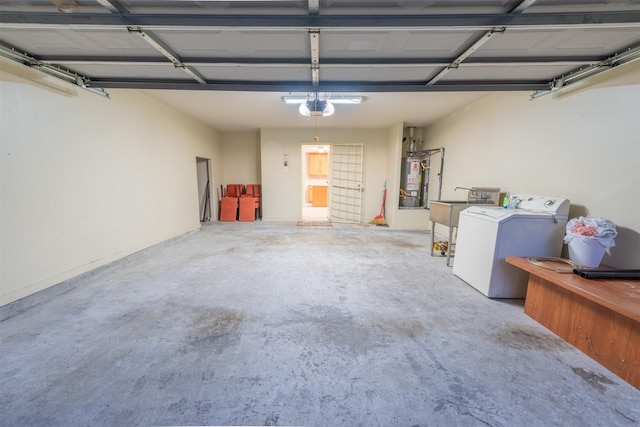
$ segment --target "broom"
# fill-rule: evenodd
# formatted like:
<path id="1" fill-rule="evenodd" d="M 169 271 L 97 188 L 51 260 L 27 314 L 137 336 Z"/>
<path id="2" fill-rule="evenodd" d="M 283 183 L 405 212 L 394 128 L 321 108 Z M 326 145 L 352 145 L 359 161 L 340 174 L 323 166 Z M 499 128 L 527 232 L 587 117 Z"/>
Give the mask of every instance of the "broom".
<path id="1" fill-rule="evenodd" d="M 378 226 L 385 226 L 389 227 L 384 216 L 387 189 L 386 188 L 386 182 L 385 180 L 384 186 L 382 202 L 381 211 L 380 209 L 380 214 L 376 216 L 373 220 L 368 223 L 370 224 L 374 224 Z"/>

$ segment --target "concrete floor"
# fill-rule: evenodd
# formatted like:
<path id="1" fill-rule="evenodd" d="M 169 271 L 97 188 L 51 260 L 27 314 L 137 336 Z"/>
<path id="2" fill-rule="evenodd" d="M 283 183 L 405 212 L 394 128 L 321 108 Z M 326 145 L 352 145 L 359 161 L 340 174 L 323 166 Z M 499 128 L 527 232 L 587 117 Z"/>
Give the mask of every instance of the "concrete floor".
<path id="1" fill-rule="evenodd" d="M 523 314 L 523 301 L 490 300 L 453 275 L 443 257 L 429 257 L 428 234 L 361 226 L 297 227 L 293 224 L 260 222 L 252 223 L 212 223 L 197 231 L 154 247 L 1 309 L 1 426 L 266 425 L 365 426 L 624 426 L 640 424 L 640 392 Z"/>

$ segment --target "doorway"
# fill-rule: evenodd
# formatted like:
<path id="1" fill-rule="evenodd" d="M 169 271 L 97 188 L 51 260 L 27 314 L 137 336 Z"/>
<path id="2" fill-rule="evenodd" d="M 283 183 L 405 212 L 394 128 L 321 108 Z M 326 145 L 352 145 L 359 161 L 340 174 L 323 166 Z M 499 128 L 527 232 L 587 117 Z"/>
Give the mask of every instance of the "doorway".
<path id="1" fill-rule="evenodd" d="M 329 159 L 331 149 L 329 145 L 310 145 L 302 145 L 302 180 L 302 214 L 301 216 L 303 221 L 329 221 Z"/>
<path id="2" fill-rule="evenodd" d="M 197 181 L 197 186 L 199 205 L 199 218 L 200 222 L 206 222 L 210 221 L 212 216 L 211 205 L 211 192 L 210 173 L 209 168 L 210 160 L 208 159 L 196 157 Z"/>

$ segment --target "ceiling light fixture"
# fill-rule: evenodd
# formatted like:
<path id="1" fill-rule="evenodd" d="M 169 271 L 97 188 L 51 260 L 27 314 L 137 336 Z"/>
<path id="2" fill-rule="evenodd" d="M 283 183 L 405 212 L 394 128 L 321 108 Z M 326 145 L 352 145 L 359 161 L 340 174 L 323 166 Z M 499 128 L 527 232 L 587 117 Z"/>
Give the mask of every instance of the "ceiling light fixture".
<path id="1" fill-rule="evenodd" d="M 335 108 L 332 103 L 325 100 L 314 98 L 300 104 L 299 110 L 300 114 L 306 117 L 312 116 L 316 116 L 325 117 L 333 115 L 335 111 Z"/>
<path id="2" fill-rule="evenodd" d="M 306 117 L 314 116 L 319 117 L 324 117 L 331 116 L 335 111 L 334 104 L 360 104 L 365 98 L 361 96 L 338 96 L 334 98 L 327 94 L 322 95 L 317 92 L 304 95 L 291 95 L 283 96 L 282 99 L 286 104 L 299 104 L 299 113 Z"/>
<path id="3" fill-rule="evenodd" d="M 364 97 L 360 96 L 343 96 L 335 97 L 325 96 L 324 99 L 335 105 L 340 104 L 358 104 L 363 103 Z M 290 95 L 281 97 L 286 104 L 301 104 L 305 103 L 310 100 L 310 95 Z"/>

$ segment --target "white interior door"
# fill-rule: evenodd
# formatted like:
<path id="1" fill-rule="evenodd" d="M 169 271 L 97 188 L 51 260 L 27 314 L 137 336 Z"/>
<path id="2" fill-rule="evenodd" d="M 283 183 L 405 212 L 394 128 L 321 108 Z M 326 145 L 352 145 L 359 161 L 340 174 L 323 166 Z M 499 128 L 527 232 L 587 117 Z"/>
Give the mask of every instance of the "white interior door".
<path id="1" fill-rule="evenodd" d="M 363 144 L 352 144 L 350 145 L 333 145 L 331 149 L 331 177 L 330 181 L 331 191 L 331 201 L 330 205 L 331 217 L 331 222 L 344 223 L 362 223 L 362 194 L 363 156 Z"/>

